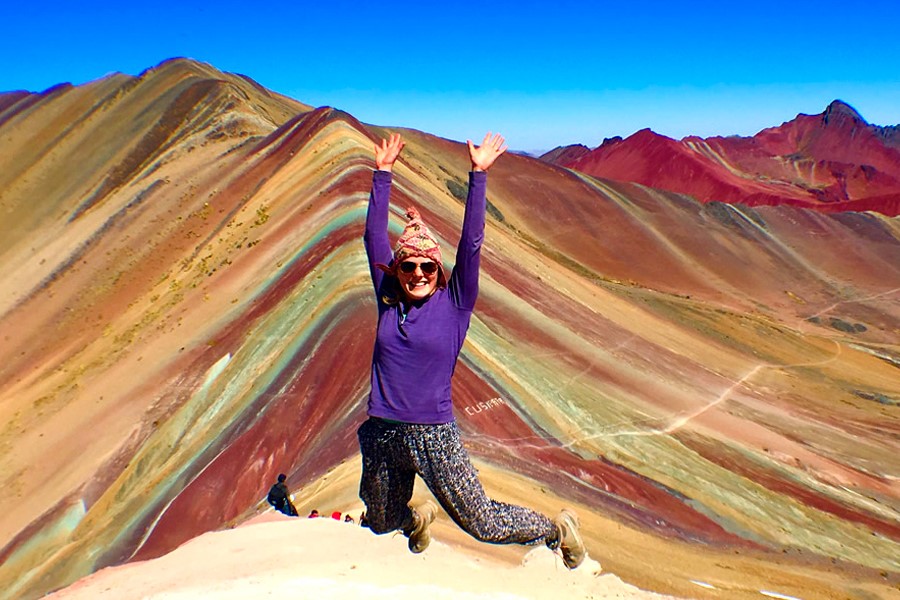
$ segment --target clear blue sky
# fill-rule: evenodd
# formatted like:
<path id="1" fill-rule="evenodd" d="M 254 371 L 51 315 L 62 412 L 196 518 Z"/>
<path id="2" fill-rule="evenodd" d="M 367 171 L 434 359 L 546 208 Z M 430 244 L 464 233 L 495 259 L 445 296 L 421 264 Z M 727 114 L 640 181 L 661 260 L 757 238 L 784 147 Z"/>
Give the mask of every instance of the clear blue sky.
<path id="1" fill-rule="evenodd" d="M 574 142 L 594 146 L 610 135 L 627 136 L 646 126 L 669 137 L 751 134 L 804 113 L 816 114 L 838 97 L 855 107 L 871 124 L 900 124 L 900 0 L 704 2 L 594 0 L 443 2 L 384 1 L 200 2 L 161 0 L 143 5 L 126 2 L 0 2 L 0 92 L 21 89 L 40 91 L 60 82 L 84 83 L 117 71 L 134 75 L 168 58 L 186 55 L 222 70 L 247 75 L 269 88 L 309 104 L 336 106 L 371 124 L 411 127 L 457 140 L 478 139 L 488 129 L 502 132 L 515 150 L 540 150 Z"/>

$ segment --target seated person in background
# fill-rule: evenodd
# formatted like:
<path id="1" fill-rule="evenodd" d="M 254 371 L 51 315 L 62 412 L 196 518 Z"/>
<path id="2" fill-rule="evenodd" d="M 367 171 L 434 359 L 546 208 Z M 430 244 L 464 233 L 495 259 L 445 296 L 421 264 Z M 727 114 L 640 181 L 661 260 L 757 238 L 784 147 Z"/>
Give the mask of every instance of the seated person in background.
<path id="1" fill-rule="evenodd" d="M 288 489 L 285 483 L 286 478 L 286 474 L 279 474 L 277 482 L 271 487 L 267 497 L 267 502 L 277 510 L 289 516 L 298 516 L 298 512 L 292 502 L 290 496 Z"/>

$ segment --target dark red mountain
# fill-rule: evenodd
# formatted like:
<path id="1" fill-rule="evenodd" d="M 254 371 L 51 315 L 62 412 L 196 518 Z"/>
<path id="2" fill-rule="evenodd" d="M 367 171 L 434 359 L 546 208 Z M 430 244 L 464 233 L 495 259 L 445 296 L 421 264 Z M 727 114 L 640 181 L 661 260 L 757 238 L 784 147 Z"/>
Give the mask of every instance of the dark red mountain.
<path id="1" fill-rule="evenodd" d="M 544 161 L 559 165 L 568 164 L 577 160 L 590 153 L 591 149 L 585 145 L 579 144 L 558 147 L 544 154 L 540 158 Z"/>
<path id="2" fill-rule="evenodd" d="M 779 126 L 765 129 L 751 137 L 687 137 L 678 141 L 644 129 L 623 140 L 608 140 L 590 152 L 571 152 L 558 148 L 543 156 L 545 160 L 600 178 L 635 182 L 652 187 L 686 194 L 704 202 L 716 201 L 754 206 L 788 204 L 830 212 L 871 210 L 891 216 L 900 215 L 900 135 L 898 126 L 882 127 L 869 124 L 849 105 L 836 99 L 819 115 L 801 115 Z"/>

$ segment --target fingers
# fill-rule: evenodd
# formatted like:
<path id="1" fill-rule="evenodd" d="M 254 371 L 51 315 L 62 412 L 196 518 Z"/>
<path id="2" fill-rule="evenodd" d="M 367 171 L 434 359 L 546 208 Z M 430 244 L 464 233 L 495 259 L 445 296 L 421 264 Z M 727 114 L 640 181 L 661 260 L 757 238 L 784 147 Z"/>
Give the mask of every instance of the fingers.
<path id="1" fill-rule="evenodd" d="M 507 148 L 504 138 L 499 134 L 495 134 L 491 140 L 491 145 L 494 150 L 499 154 L 504 152 Z"/>
<path id="2" fill-rule="evenodd" d="M 491 143 L 492 149 L 499 155 L 506 151 L 508 147 L 505 143 L 504 138 L 499 134 L 497 134 L 492 138 Z"/>
<path id="3" fill-rule="evenodd" d="M 376 162 L 376 166 L 380 167 L 392 164 L 397 158 L 405 145 L 401 135 L 395 133 L 386 138 L 381 139 L 380 142 L 376 141 L 374 147 Z"/>
<path id="4" fill-rule="evenodd" d="M 482 142 L 481 147 L 492 151 L 498 154 L 502 154 L 508 148 L 505 144 L 505 140 L 502 135 L 498 133 L 494 134 L 491 132 L 487 132 Z M 470 144 L 470 150 L 472 147 Z"/>
<path id="5" fill-rule="evenodd" d="M 397 133 L 393 133 L 395 134 L 391 134 L 390 139 L 388 145 L 392 148 L 402 149 L 403 146 L 405 146 L 405 142 L 402 140 L 402 136 Z"/>
<path id="6" fill-rule="evenodd" d="M 398 156 L 404 147 L 405 143 L 400 135 L 401 134 L 393 134 L 388 145 L 391 151 L 394 156 Z"/>
<path id="7" fill-rule="evenodd" d="M 375 144 L 376 150 L 386 150 L 389 148 L 404 147 L 405 143 L 402 139 L 401 134 L 393 133 L 387 138 L 381 139 L 380 144 L 377 140 Z"/>

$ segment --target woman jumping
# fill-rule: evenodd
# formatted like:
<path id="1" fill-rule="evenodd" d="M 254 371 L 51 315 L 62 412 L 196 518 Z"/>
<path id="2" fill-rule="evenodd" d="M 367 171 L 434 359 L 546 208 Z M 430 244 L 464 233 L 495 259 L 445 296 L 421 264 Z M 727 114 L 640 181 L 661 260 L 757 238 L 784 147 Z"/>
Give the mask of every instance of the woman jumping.
<path id="1" fill-rule="evenodd" d="M 398 133 L 375 145 L 375 170 L 366 221 L 364 241 L 378 308 L 378 317 L 371 372 L 371 389 L 368 400 L 368 418 L 357 430 L 363 461 L 360 491 L 370 529 L 379 534 L 400 530 L 408 537 L 411 552 L 423 552 L 430 542 L 429 528 L 438 510 L 431 501 L 409 507 L 417 473 L 455 523 L 479 541 L 501 544 L 545 544 L 553 550 L 560 549 L 565 565 L 572 570 L 582 563 L 585 553 L 575 513 L 565 508 L 555 520 L 527 508 L 492 500 L 486 495 L 461 440 L 451 403 L 451 380 L 470 322 L 478 291 L 480 256 L 485 223 L 487 171 L 507 148 L 502 136 L 487 134 L 479 147 L 467 141 L 472 168 L 460 240 L 452 273 L 446 277 L 440 246 L 414 207 L 407 211 L 408 223 L 392 251 L 388 235 L 389 199 L 393 166 L 405 144 Z"/>

